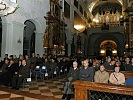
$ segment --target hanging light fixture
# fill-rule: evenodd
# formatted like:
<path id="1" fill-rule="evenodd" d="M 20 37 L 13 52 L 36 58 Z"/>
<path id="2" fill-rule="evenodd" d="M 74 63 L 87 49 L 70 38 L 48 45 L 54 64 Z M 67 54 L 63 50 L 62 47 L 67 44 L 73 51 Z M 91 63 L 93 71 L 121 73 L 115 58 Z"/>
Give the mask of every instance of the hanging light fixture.
<path id="1" fill-rule="evenodd" d="M 17 0 L 0 0 L 0 16 L 6 16 L 15 12 L 18 7 Z"/>

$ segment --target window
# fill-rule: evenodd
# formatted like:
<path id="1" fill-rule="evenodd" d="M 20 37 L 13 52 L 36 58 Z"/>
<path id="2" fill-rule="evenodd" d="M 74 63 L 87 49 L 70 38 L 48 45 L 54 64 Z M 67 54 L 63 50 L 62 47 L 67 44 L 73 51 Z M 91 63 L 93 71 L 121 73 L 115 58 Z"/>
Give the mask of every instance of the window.
<path id="1" fill-rule="evenodd" d="M 59 16 L 60 9 L 59 8 L 56 4 L 55 7 L 55 15 L 58 16 Z"/>
<path id="2" fill-rule="evenodd" d="M 77 9 L 78 9 L 78 0 L 74 0 L 74 4 Z"/>
<path id="3" fill-rule="evenodd" d="M 70 19 L 70 6 L 65 0 L 64 5 L 64 16 L 69 19 Z"/>
<path id="4" fill-rule="evenodd" d="M 80 6 L 80 11 L 82 14 L 83 16 L 83 9 L 81 5 Z"/>
<path id="5" fill-rule="evenodd" d="M 88 18 L 86 11 L 84 11 L 84 17 L 87 18 Z"/>
<path id="6" fill-rule="evenodd" d="M 77 12 L 74 11 L 74 28 L 78 30 L 79 31 L 83 32 L 85 30 L 86 24 L 86 23 Z"/>

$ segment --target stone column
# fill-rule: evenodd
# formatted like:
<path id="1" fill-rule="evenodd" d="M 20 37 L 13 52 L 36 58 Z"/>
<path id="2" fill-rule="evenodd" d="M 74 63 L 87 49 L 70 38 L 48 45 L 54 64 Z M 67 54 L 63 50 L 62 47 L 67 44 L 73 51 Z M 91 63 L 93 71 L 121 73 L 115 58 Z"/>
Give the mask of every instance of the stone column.
<path id="1" fill-rule="evenodd" d="M 35 53 L 40 55 L 42 57 L 44 53 L 43 40 L 43 33 L 39 33 L 35 32 L 36 33 L 35 38 L 36 36 L 35 43 Z"/>
<path id="2" fill-rule="evenodd" d="M 6 46 L 8 45 L 6 45 L 8 40 L 7 39 L 7 24 L 9 28 L 9 25 L 10 27 L 9 23 L 6 23 L 2 22 L 2 38 L 1 51 L 1 57 L 4 58 L 5 54 L 6 52 L 7 54 L 6 50 Z"/>
<path id="3" fill-rule="evenodd" d="M 84 38 L 84 34 L 83 33 L 79 33 L 81 34 L 81 50 L 83 56 L 84 54 L 85 50 L 85 46 L 84 48 L 85 44 L 84 42 L 85 42 Z"/>
<path id="4" fill-rule="evenodd" d="M 3 33 L 2 40 L 2 53 L 1 51 L 2 55 L 2 59 L 3 58 L 5 54 L 13 55 L 14 54 L 18 56 L 20 55 L 18 54 L 23 54 L 23 32 L 25 25 L 22 23 L 14 21 L 7 23 L 2 23 L 3 30 L 2 35 Z"/>
<path id="5" fill-rule="evenodd" d="M 86 34 L 85 36 L 85 41 L 84 46 L 85 44 L 84 49 L 85 47 L 85 53 L 84 54 L 87 58 L 88 52 L 88 38 Z"/>
<path id="6" fill-rule="evenodd" d="M 73 9 L 74 5 L 73 7 L 74 1 L 75 0 L 71 0 L 70 13 L 70 30 L 73 30 L 74 26 L 74 7 Z"/>
<path id="7" fill-rule="evenodd" d="M 70 56 L 71 56 L 71 48 L 72 40 L 66 40 L 67 46 L 67 55 Z"/>
<path id="8" fill-rule="evenodd" d="M 74 37 L 74 48 L 75 46 L 74 50 L 75 48 L 75 54 L 77 54 L 77 34 L 75 34 Z"/>
<path id="9" fill-rule="evenodd" d="M 132 28 L 132 17 L 129 17 L 129 48 L 131 48 L 131 40 Z M 131 51 L 130 54 L 128 55 L 131 55 Z"/>

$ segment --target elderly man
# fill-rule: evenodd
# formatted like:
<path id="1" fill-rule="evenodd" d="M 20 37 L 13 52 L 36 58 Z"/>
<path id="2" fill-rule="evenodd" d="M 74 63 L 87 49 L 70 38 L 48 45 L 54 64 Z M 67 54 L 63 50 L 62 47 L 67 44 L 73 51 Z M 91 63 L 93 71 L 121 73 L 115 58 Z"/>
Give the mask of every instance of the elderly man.
<path id="1" fill-rule="evenodd" d="M 101 65 L 100 68 L 100 70 L 95 73 L 94 80 L 95 82 L 104 83 L 108 83 L 109 77 L 109 73 L 105 71 L 105 69 L 104 65 Z"/>
<path id="2" fill-rule="evenodd" d="M 12 88 L 18 90 L 19 90 L 20 87 L 22 83 L 24 78 L 28 77 L 29 66 L 26 65 L 26 60 L 23 60 L 22 63 L 22 67 L 21 65 L 19 69 L 16 73 L 15 71 L 15 75 L 13 76 L 12 83 Z"/>
<path id="3" fill-rule="evenodd" d="M 70 100 L 71 99 L 72 89 L 73 89 L 72 86 L 72 82 L 79 79 L 79 71 L 77 65 L 78 67 L 78 64 L 75 60 L 73 63 L 73 68 L 71 68 L 68 74 L 66 80 L 68 81 L 65 82 L 64 91 L 64 96 L 63 94 L 62 99 L 65 99 L 67 96 L 67 100 Z"/>
<path id="4" fill-rule="evenodd" d="M 123 63 L 124 71 L 130 71 L 130 58 L 126 57 L 128 58 L 125 58 L 125 62 Z"/>
<path id="5" fill-rule="evenodd" d="M 92 82 L 94 78 L 94 71 L 93 67 L 89 67 L 88 60 L 84 60 L 83 65 L 83 66 L 80 70 L 79 78 L 80 80 Z"/>
<path id="6" fill-rule="evenodd" d="M 111 73 L 110 78 L 109 79 L 110 83 L 118 85 L 124 85 L 125 81 L 125 77 L 123 73 L 120 72 L 120 67 L 115 67 L 115 72 Z"/>

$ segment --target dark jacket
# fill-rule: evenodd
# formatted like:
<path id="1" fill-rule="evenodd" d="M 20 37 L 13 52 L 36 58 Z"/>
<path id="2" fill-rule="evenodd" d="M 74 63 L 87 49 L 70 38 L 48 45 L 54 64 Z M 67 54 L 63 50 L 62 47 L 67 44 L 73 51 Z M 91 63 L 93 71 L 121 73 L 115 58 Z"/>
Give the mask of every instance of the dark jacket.
<path id="1" fill-rule="evenodd" d="M 125 71 L 130 71 L 130 68 L 131 64 L 129 63 L 130 64 L 125 63 L 123 64 Z"/>
<path id="2" fill-rule="evenodd" d="M 8 64 L 3 64 L 2 67 L 2 73 L 8 72 L 7 71 Z"/>
<path id="3" fill-rule="evenodd" d="M 94 76 L 94 69 L 91 67 L 87 67 L 86 70 L 83 66 L 80 70 L 79 79 L 83 81 L 86 81 L 93 82 Z"/>
<path id="4" fill-rule="evenodd" d="M 79 79 L 79 69 L 78 68 L 74 70 L 74 68 L 71 68 L 69 71 L 68 75 L 67 76 L 67 80 L 69 81 L 74 81 Z M 71 79 L 72 79 L 73 80 L 71 80 Z"/>
<path id="5" fill-rule="evenodd" d="M 18 73 L 20 73 L 18 74 L 23 76 L 21 77 L 25 77 L 23 78 L 28 77 L 29 71 L 29 66 L 27 65 L 23 66 L 21 66 Z"/>
<path id="6" fill-rule="evenodd" d="M 127 66 L 127 71 L 132 71 L 133 73 L 133 63 L 130 63 L 128 67 Z"/>

